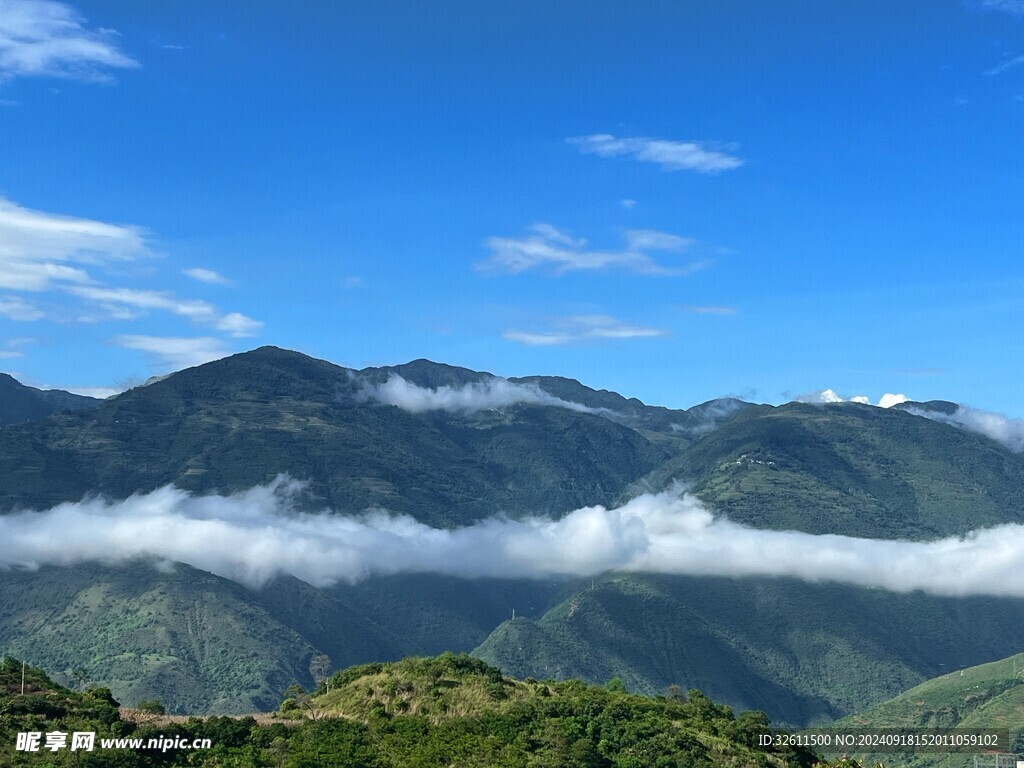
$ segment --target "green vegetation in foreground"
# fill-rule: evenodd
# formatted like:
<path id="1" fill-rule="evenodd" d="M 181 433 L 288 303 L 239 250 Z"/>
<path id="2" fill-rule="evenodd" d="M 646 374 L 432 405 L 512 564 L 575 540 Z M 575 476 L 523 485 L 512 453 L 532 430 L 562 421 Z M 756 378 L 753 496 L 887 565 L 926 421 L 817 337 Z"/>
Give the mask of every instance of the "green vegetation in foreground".
<path id="1" fill-rule="evenodd" d="M 25 695 L 20 694 L 21 663 L 9 658 L 0 663 L 0 766 L 80 765 L 131 768 L 146 766 L 245 766 L 249 768 L 400 768 L 459 766 L 534 768 L 572 766 L 587 768 L 678 768 L 815 766 L 818 760 L 808 750 L 763 750 L 755 745 L 770 724 L 762 713 L 748 712 L 735 716 L 730 708 L 716 705 L 698 691 L 655 698 L 624 693 L 616 683 L 601 688 L 570 680 L 562 683 L 513 680 L 472 657 L 447 654 L 437 658 L 411 658 L 397 663 L 364 665 L 336 673 L 296 718 L 295 724 L 258 725 L 253 718 L 193 718 L 179 725 L 156 719 L 149 725 L 124 722 L 107 690 L 76 692 L 56 685 L 38 669 L 29 669 Z M 97 739 L 109 736 L 210 738 L 213 746 L 209 750 L 159 753 L 127 750 L 22 753 L 13 749 L 18 731 L 98 731 Z"/>
<path id="2" fill-rule="evenodd" d="M 921 727 L 973 729 L 1004 728 L 1009 729 L 1013 751 L 1024 755 L 1024 652 L 1005 659 L 960 670 L 929 680 L 893 698 L 836 722 L 837 727 L 865 728 L 888 727 Z M 974 764 L 968 754 L 922 754 L 901 755 L 897 764 L 911 768 L 965 768 Z M 867 757 L 892 757 L 876 755 Z"/>

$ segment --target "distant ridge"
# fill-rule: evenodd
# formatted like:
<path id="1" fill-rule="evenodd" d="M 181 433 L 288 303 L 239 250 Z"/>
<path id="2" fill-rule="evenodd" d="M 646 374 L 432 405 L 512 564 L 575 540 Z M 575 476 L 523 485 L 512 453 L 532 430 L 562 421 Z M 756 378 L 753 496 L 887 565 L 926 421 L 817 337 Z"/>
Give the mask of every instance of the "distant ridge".
<path id="1" fill-rule="evenodd" d="M 100 404 L 101 400 L 60 390 L 43 390 L 23 385 L 11 376 L 0 372 L 0 425 L 20 423 L 44 418 L 54 413 L 65 410 L 82 410 L 95 407 Z"/>

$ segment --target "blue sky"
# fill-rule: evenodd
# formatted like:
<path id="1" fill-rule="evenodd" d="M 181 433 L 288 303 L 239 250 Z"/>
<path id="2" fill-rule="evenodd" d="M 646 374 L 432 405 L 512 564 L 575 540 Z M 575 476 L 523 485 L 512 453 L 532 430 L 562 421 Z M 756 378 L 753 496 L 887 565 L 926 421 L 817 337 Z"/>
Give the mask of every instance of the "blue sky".
<path id="1" fill-rule="evenodd" d="M 92 391 L 123 387 L 189 364 L 267 343 L 356 367 L 428 358 L 506 375 L 556 374 L 677 408 L 726 394 L 775 403 L 825 387 L 849 396 L 903 392 L 915 399 L 945 398 L 1024 416 L 1024 0 L 893 2 L 481 2 L 271 3 L 0 0 L 0 366 L 29 384 Z"/>

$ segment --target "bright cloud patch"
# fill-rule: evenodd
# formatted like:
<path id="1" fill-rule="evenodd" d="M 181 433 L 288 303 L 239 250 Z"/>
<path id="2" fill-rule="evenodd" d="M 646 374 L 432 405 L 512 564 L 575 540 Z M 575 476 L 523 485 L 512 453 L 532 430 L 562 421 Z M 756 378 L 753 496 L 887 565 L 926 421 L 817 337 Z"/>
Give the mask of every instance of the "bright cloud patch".
<path id="1" fill-rule="evenodd" d="M 82 16 L 69 5 L 51 0 L 0 0 L 0 80 L 21 76 L 40 76 L 89 80 L 110 80 L 108 69 L 137 67 L 139 63 L 119 50 L 116 31 L 106 29 L 88 29 Z"/>
<path id="2" fill-rule="evenodd" d="M 501 335 L 504 339 L 529 346 L 560 346 L 605 340 L 617 340 L 660 337 L 669 335 L 666 330 L 628 324 L 607 315 L 588 315 L 565 318 L 558 320 L 555 330 L 535 331 L 511 330 L 506 331 Z"/>
<path id="3" fill-rule="evenodd" d="M 191 278 L 198 281 L 210 284 L 225 284 L 230 282 L 216 271 L 204 268 L 196 267 L 182 270 L 182 273 Z"/>
<path id="4" fill-rule="evenodd" d="M 984 435 L 1016 452 L 1024 452 L 1024 419 L 1008 417 L 1002 414 L 976 409 L 960 404 L 955 412 L 948 414 L 937 411 L 917 408 L 908 408 L 909 413 L 951 425 L 972 432 Z"/>
<path id="5" fill-rule="evenodd" d="M 530 227 L 530 234 L 520 238 L 490 237 L 485 242 L 491 256 L 476 265 L 479 270 L 515 274 L 534 269 L 546 268 L 559 275 L 567 272 L 620 269 L 646 275 L 685 275 L 707 266 L 707 262 L 697 262 L 686 265 L 671 267 L 659 264 L 649 252 L 682 252 L 692 245 L 692 239 L 654 230 L 629 230 L 625 232 L 625 248 L 618 250 L 597 250 L 588 248 L 586 239 L 577 239 L 549 224 L 538 224 Z"/>
<path id="6" fill-rule="evenodd" d="M 360 393 L 363 398 L 398 407 L 411 413 L 419 413 L 437 410 L 463 414 L 486 410 L 495 410 L 518 404 L 528 404 L 554 406 L 580 412 L 597 412 L 597 410 L 553 396 L 534 384 L 520 384 L 496 377 L 480 382 L 472 382 L 459 387 L 442 386 L 435 389 L 418 386 L 395 374 L 391 374 L 383 384 L 364 384 Z"/>
<path id="7" fill-rule="evenodd" d="M 953 596 L 980 595 L 1024 597 L 1024 525 L 1005 525 L 930 542 L 894 541 L 752 529 L 715 516 L 693 496 L 671 492 L 639 496 L 619 508 L 583 507 L 558 520 L 540 517 L 520 520 L 493 519 L 455 530 L 435 529 L 409 518 L 375 510 L 357 517 L 297 512 L 292 501 L 300 486 L 284 479 L 231 496 L 194 496 L 169 486 L 116 503 L 98 499 L 59 505 L 43 512 L 21 512 L 0 517 L 0 566 L 30 568 L 86 562 L 113 562 L 142 557 L 187 564 L 255 587 L 285 572 L 316 586 L 386 574 L 423 572 L 463 577 L 537 578 L 561 575 L 588 576 L 614 570 L 702 576 L 779 577 Z"/>
<path id="8" fill-rule="evenodd" d="M 93 220 L 64 216 L 26 209 L 0 197 L 0 288 L 27 291 L 42 291 L 59 284 L 85 284 L 94 282 L 86 270 L 86 266 L 97 266 L 119 261 L 130 261 L 150 254 L 143 231 L 136 227 L 116 225 Z"/>
<path id="9" fill-rule="evenodd" d="M 239 312 L 223 313 L 207 301 L 180 297 L 171 291 L 111 284 L 126 280 L 125 264 L 155 257 L 142 228 L 30 210 L 0 197 L 0 288 L 11 292 L 0 296 L 0 317 L 18 321 L 54 320 L 58 322 L 95 323 L 108 320 L 135 321 L 154 312 L 165 312 L 214 329 L 230 337 L 248 337 L 256 334 L 264 324 Z M 216 272 L 200 268 L 183 270 L 191 278 L 208 283 L 225 281 Z M 214 353 L 208 343 L 204 353 L 164 358 L 194 361 Z M 151 337 L 134 334 L 123 338 L 144 339 Z M 16 293 L 33 295 L 30 299 Z"/>
<path id="10" fill-rule="evenodd" d="M 824 404 L 850 402 L 870 405 L 871 401 L 866 395 L 859 395 L 844 398 L 831 389 L 825 389 L 801 395 L 795 398 L 796 402 L 815 404 Z M 884 393 L 875 405 L 882 408 L 889 408 L 909 400 L 907 396 L 902 394 Z"/>
<path id="11" fill-rule="evenodd" d="M 189 338 L 175 337 L 159 337 L 143 335 L 123 335 L 116 338 L 115 342 L 118 346 L 147 353 L 155 369 L 167 372 L 200 365 L 224 357 L 228 354 L 220 340 L 208 337 Z"/>
<path id="12" fill-rule="evenodd" d="M 618 138 L 607 133 L 568 138 L 569 143 L 578 146 L 581 152 L 606 157 L 630 157 L 639 161 L 655 163 L 668 171 L 687 170 L 708 174 L 739 168 L 744 160 L 717 149 L 713 149 L 698 142 L 669 140 L 641 137 Z"/>

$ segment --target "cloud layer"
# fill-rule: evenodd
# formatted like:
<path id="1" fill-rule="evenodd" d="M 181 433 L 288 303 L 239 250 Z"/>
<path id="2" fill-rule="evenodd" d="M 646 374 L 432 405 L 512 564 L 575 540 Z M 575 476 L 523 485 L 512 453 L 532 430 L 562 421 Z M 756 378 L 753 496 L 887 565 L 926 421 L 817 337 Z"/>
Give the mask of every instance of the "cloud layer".
<path id="1" fill-rule="evenodd" d="M 117 503 L 96 499 L 59 505 L 44 512 L 22 512 L 0 517 L 0 567 L 28 568 L 145 558 L 184 563 L 254 587 L 283 572 L 317 586 L 387 574 L 423 572 L 463 577 L 535 578 L 561 575 L 588 576 L 612 570 L 703 576 L 770 576 L 953 596 L 982 595 L 1024 597 L 1024 525 L 1006 525 L 930 542 L 889 541 L 753 529 L 716 517 L 693 496 L 672 492 L 643 495 L 614 510 L 598 506 L 579 509 L 562 518 L 493 519 L 455 530 L 435 529 L 406 517 L 373 510 L 358 517 L 297 513 L 292 502 L 300 485 L 280 478 L 274 483 L 231 496 L 194 496 L 170 486 Z"/>
<path id="2" fill-rule="evenodd" d="M 681 253 L 693 244 L 691 239 L 655 230 L 626 230 L 625 235 L 625 248 L 617 251 L 604 251 L 588 249 L 586 239 L 577 239 L 548 224 L 537 224 L 530 227 L 530 234 L 520 238 L 490 237 L 484 243 L 491 253 L 489 257 L 476 265 L 477 270 L 515 274 L 529 270 L 546 268 L 560 275 L 572 271 L 585 271 L 620 269 L 646 275 L 686 275 L 708 266 L 707 262 L 697 262 L 676 267 L 668 267 L 659 263 L 650 255 L 651 251 Z"/>
<path id="3" fill-rule="evenodd" d="M 0 0 L 0 81 L 20 76 L 41 76 L 99 81 L 110 80 L 109 69 L 137 67 L 139 63 L 119 50 L 116 31 L 106 29 L 88 29 L 82 16 L 69 5 L 51 0 Z"/>
<path id="4" fill-rule="evenodd" d="M 630 157 L 639 161 L 655 163 L 666 171 L 687 170 L 708 174 L 739 168 L 744 160 L 720 150 L 710 148 L 698 142 L 669 140 L 641 137 L 618 138 L 608 134 L 594 134 L 566 139 L 570 143 L 578 146 L 581 152 L 606 157 Z"/>
<path id="5" fill-rule="evenodd" d="M 964 405 L 959 405 L 956 411 L 950 414 L 918 408 L 907 408 L 909 413 L 947 424 L 988 437 L 1016 452 L 1024 452 L 1024 419 L 1008 417 L 1002 414 L 977 409 Z"/>
<path id="6" fill-rule="evenodd" d="M 360 398 L 396 406 L 410 413 L 421 413 L 431 411 L 443 411 L 465 414 L 486 410 L 494 410 L 518 404 L 530 404 L 560 407 L 579 412 L 596 413 L 596 409 L 558 398 L 542 390 L 538 385 L 517 383 L 496 377 L 480 382 L 471 382 L 459 387 L 442 386 L 435 389 L 421 387 L 396 374 L 391 374 L 383 384 L 362 383 Z"/>

